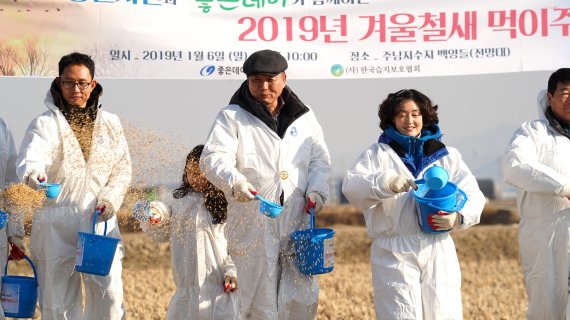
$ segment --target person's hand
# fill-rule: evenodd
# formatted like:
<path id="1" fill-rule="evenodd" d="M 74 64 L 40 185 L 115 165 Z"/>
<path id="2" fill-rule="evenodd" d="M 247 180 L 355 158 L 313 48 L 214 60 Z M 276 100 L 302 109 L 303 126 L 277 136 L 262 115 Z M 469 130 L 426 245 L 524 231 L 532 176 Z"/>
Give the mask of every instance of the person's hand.
<path id="1" fill-rule="evenodd" d="M 149 209 L 150 211 L 150 215 L 148 219 L 148 222 L 153 226 L 155 226 L 159 224 L 162 220 L 162 218 L 163 214 L 162 214 L 160 209 L 156 207 L 151 205 Z"/>
<path id="2" fill-rule="evenodd" d="M 38 170 L 32 170 L 28 176 L 27 181 L 28 185 L 33 189 L 37 189 L 38 184 L 41 182 L 47 182 L 47 176 L 45 173 L 37 171 Z"/>
<path id="3" fill-rule="evenodd" d="M 255 199 L 254 194 L 251 192 L 256 192 L 256 190 L 249 182 L 245 181 L 239 181 L 232 187 L 232 191 L 233 195 L 238 201 L 243 202 L 247 202 Z"/>
<path id="4" fill-rule="evenodd" d="M 237 291 L 238 288 L 237 279 L 236 277 L 225 276 L 224 283 L 224 291 L 225 293 L 229 292 L 233 292 Z"/>
<path id="5" fill-rule="evenodd" d="M 315 214 L 319 213 L 323 208 L 324 202 L 322 197 L 319 193 L 315 192 L 310 192 L 307 196 L 307 203 L 305 209 L 305 213 L 310 213 L 310 208 L 314 208 L 313 210 Z"/>
<path id="6" fill-rule="evenodd" d="M 388 180 L 388 184 L 391 191 L 395 193 L 407 192 L 410 188 L 410 187 L 414 189 L 415 190 L 417 190 L 417 186 L 414 180 L 403 176 L 398 175 L 393 177 Z"/>
<path id="7" fill-rule="evenodd" d="M 19 261 L 25 257 L 26 256 L 25 251 L 25 247 L 23 243 L 23 238 L 18 236 L 8 237 L 8 241 L 9 243 L 11 248 L 9 253 L 8 260 L 14 260 Z"/>
<path id="8" fill-rule="evenodd" d="M 443 211 L 438 211 L 438 214 L 433 214 L 428 217 L 428 223 L 434 230 L 439 231 L 450 230 L 458 226 L 461 222 L 461 214 L 457 212 L 450 213 Z"/>
<path id="9" fill-rule="evenodd" d="M 169 209 L 163 202 L 159 201 L 151 201 L 148 206 L 148 213 L 145 213 L 144 219 L 141 219 L 140 222 L 141 227 L 143 230 L 148 229 L 154 229 L 159 227 L 163 223 L 169 219 L 170 215 Z"/>
<path id="10" fill-rule="evenodd" d="M 108 202 L 104 200 L 100 200 L 94 210 L 94 214 L 98 212 L 99 217 L 98 220 L 102 222 L 108 220 L 113 217 L 115 213 L 111 204 Z"/>

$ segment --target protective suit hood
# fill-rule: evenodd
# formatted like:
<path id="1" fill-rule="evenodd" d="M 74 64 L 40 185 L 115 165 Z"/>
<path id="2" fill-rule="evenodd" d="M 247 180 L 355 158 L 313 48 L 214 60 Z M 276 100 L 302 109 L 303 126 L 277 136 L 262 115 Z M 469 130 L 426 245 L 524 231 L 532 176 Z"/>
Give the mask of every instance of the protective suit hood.
<path id="1" fill-rule="evenodd" d="M 89 99 L 85 108 L 84 109 L 78 108 L 73 108 L 68 105 L 63 98 L 61 90 L 57 83 L 58 77 L 52 81 L 52 83 L 46 95 L 44 102 L 48 109 L 52 110 L 59 109 L 69 121 L 69 114 L 79 112 L 88 114 L 92 121 L 95 119 L 98 109 L 102 107 L 99 105 L 98 101 L 100 97 L 103 93 L 103 88 L 98 82 L 95 87 L 92 91 Z"/>
<path id="2" fill-rule="evenodd" d="M 52 83 L 50 88 L 47 94 L 45 103 L 49 109 L 55 110 L 56 108 L 60 110 L 62 114 L 70 126 L 75 135 L 78 139 L 84 158 L 87 159 L 90 157 L 90 153 L 92 141 L 91 142 L 95 121 L 100 106 L 97 101 L 102 94 L 102 87 L 98 82 L 92 91 L 85 107 L 83 108 L 71 106 L 67 103 L 63 97 L 59 83 L 59 78 L 56 78 Z"/>
<path id="3" fill-rule="evenodd" d="M 255 100 L 249 91 L 247 79 L 245 80 L 240 87 L 234 94 L 230 100 L 230 104 L 236 104 L 253 115 L 258 118 L 282 138 L 283 138 L 288 127 L 297 119 L 310 110 L 287 85 L 279 98 L 283 100 L 284 104 L 279 114 L 277 123 L 264 105 Z"/>
<path id="4" fill-rule="evenodd" d="M 549 105 L 547 97 L 547 89 L 540 90 L 537 96 L 537 110 L 539 118 L 543 120 L 546 119 L 545 114 L 546 110 L 549 106 Z"/>
<path id="5" fill-rule="evenodd" d="M 421 137 L 415 137 L 405 136 L 401 134 L 392 126 L 386 129 L 379 137 L 378 142 L 389 145 L 397 154 L 412 174 L 416 177 L 426 168 L 431 164 L 441 158 L 449 154 L 445 145 L 440 141 L 442 135 L 438 126 L 434 124 L 421 129 Z"/>
<path id="6" fill-rule="evenodd" d="M 562 122 L 555 116 L 550 105 L 547 96 L 548 92 L 545 88 L 538 93 L 537 100 L 537 107 L 538 115 L 540 120 L 546 120 L 554 130 L 565 136 L 570 139 L 570 125 Z"/>

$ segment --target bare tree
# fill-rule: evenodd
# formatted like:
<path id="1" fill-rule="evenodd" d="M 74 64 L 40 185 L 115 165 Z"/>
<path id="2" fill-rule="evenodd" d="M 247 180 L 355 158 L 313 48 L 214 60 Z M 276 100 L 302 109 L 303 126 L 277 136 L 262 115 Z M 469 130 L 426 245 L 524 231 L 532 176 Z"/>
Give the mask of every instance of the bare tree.
<path id="1" fill-rule="evenodd" d="M 11 45 L 7 43 L 0 42 L 0 75 L 7 76 L 15 76 L 16 72 L 15 68 L 18 63 L 20 58 L 18 54 L 16 49 Z"/>
<path id="2" fill-rule="evenodd" d="M 46 76 L 50 75 L 50 70 L 48 62 L 49 51 L 47 46 L 39 44 L 37 39 L 29 39 L 24 42 L 24 55 L 17 64 L 23 76 Z"/>

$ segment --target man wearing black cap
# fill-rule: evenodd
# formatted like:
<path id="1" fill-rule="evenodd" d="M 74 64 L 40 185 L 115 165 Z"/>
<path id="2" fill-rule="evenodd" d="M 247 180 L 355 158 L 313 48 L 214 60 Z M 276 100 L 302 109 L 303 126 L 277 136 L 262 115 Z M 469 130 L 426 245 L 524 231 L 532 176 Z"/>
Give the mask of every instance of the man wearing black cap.
<path id="1" fill-rule="evenodd" d="M 321 210 L 329 192 L 328 183 L 330 164 L 330 157 L 321 128 L 312 110 L 301 101 L 286 84 L 287 61 L 280 53 L 270 50 L 261 50 L 250 55 L 242 66 L 247 78 L 231 99 L 229 105 L 221 110 L 213 125 L 202 154 L 201 169 L 215 186 L 224 191 L 228 199 L 227 230 L 228 250 L 236 265 L 240 283 L 240 310 L 242 319 L 312 319 L 316 317 L 318 290 L 317 277 L 300 274 L 296 266 L 294 250 L 289 236 L 293 231 L 309 228 L 309 217 L 306 213 L 312 208 L 315 214 Z M 276 219 L 260 214 L 256 194 L 284 206 L 283 212 Z"/>

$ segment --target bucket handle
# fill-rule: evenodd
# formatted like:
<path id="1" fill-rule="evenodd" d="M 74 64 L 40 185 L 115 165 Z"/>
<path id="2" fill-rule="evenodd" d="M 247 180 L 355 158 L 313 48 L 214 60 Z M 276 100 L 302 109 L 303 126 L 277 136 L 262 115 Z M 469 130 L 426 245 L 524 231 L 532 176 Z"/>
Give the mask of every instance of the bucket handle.
<path id="1" fill-rule="evenodd" d="M 316 224 L 314 214 L 314 207 L 310 207 L 310 218 L 311 236 L 311 242 L 314 244 L 318 243 L 320 240 L 315 237 L 314 237 L 316 226 Z"/>
<path id="2" fill-rule="evenodd" d="M 34 274 L 34 278 L 36 279 L 37 282 L 37 274 L 35 266 L 29 257 L 27 255 L 23 257 L 31 266 Z M 7 275 L 8 275 L 7 269 L 8 265 L 8 260 L 5 266 L 4 274 Z"/>
<path id="3" fill-rule="evenodd" d="M 93 215 L 92 233 L 92 234 L 96 234 L 95 231 L 95 227 L 97 222 L 97 218 L 101 212 L 101 210 L 96 210 Z M 105 221 L 104 224 L 104 232 L 103 236 L 106 236 L 107 232 L 107 221 Z"/>

